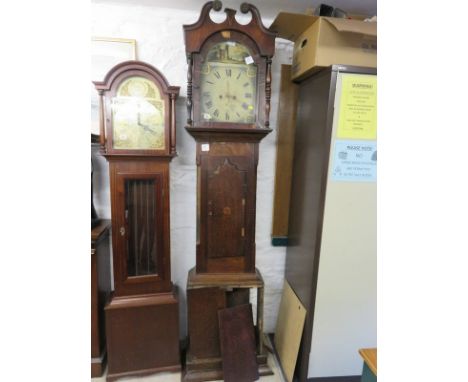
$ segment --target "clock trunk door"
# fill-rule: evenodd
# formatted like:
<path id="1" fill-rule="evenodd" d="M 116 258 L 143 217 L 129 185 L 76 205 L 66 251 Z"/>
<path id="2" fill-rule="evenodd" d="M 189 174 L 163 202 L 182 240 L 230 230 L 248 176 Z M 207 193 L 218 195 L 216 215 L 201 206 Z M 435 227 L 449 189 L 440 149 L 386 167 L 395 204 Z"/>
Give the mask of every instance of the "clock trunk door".
<path id="1" fill-rule="evenodd" d="M 116 178 L 117 187 L 115 219 L 117 225 L 113 231 L 117 236 L 114 241 L 118 247 L 118 252 L 122 255 L 114 262 L 116 282 L 116 294 L 134 294 L 156 292 L 165 284 L 164 253 L 165 249 L 163 225 L 166 218 L 163 206 L 163 192 L 164 186 L 162 173 L 129 173 L 117 171 Z"/>
<path id="2" fill-rule="evenodd" d="M 218 158 L 218 160 L 213 160 L 207 174 L 207 211 L 208 215 L 207 220 L 207 239 L 209 257 L 213 258 L 234 257 L 243 256 L 245 249 L 245 225 L 246 221 L 245 208 L 247 184 L 247 175 L 245 170 L 241 170 L 228 158 Z"/>
<path id="3" fill-rule="evenodd" d="M 202 169 L 200 182 L 205 193 L 202 197 L 201 204 L 201 216 L 205 223 L 201 223 L 201 234 L 204 238 L 201 250 L 205 255 L 200 257 L 203 263 L 201 271 L 214 272 L 244 272 L 249 265 L 247 255 L 250 251 L 250 227 L 252 223 L 252 217 L 248 212 L 251 201 L 248 196 L 252 191 L 251 160 L 245 157 L 208 155 L 202 155 Z"/>

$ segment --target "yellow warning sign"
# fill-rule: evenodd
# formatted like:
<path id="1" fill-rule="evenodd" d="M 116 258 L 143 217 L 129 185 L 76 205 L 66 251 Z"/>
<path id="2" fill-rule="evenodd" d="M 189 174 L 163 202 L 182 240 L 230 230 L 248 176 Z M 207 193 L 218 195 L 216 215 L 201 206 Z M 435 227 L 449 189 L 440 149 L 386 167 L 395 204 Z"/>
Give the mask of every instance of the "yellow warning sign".
<path id="1" fill-rule="evenodd" d="M 341 93 L 339 108 L 337 138 L 354 139 L 377 139 L 377 77 L 374 75 L 342 74 Z"/>

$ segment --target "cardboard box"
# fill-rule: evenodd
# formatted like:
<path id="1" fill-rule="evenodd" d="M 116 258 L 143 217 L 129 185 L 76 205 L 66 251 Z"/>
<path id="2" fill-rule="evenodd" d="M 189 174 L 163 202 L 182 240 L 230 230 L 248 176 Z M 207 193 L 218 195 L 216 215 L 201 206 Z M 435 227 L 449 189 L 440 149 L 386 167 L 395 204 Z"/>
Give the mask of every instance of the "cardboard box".
<path id="1" fill-rule="evenodd" d="M 269 29 L 277 32 L 278 36 L 295 42 L 292 67 L 292 80 L 299 80 L 320 69 L 335 64 L 351 65 L 376 68 L 377 64 L 377 23 L 355 20 L 287 13 L 278 13 L 278 15 Z"/>

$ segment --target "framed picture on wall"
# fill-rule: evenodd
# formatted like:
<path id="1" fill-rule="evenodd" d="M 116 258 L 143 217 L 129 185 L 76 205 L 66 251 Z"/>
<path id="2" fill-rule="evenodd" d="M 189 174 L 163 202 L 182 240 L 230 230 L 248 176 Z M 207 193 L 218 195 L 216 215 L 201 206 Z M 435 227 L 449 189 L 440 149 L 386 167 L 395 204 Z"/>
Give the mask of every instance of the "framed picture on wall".
<path id="1" fill-rule="evenodd" d="M 99 37 L 93 36 L 91 39 L 91 81 L 97 81 L 102 81 L 107 72 L 114 66 L 120 62 L 137 59 L 137 55 L 136 40 L 131 39 L 104 37 Z M 99 102 L 98 95 L 92 83 L 90 81 L 91 91 L 91 134 L 99 134 Z"/>

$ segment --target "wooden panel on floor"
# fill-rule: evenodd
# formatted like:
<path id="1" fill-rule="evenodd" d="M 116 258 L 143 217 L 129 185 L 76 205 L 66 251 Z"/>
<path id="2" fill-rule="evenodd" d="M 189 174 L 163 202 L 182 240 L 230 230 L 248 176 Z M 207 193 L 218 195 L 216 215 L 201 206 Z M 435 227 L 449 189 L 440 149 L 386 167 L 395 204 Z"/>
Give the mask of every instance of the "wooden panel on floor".
<path id="1" fill-rule="evenodd" d="M 365 362 L 371 371 L 376 375 L 377 375 L 377 348 L 368 348 L 364 349 L 360 349 L 359 352 Z"/>
<path id="2" fill-rule="evenodd" d="M 220 335 L 220 341 L 222 357 L 223 371 L 223 377 L 225 382 L 251 382 L 259 379 L 259 374 L 256 356 L 256 349 L 254 327 L 253 323 L 252 308 L 250 304 L 244 304 L 218 311 Z"/>
<path id="3" fill-rule="evenodd" d="M 288 229 L 289 207 L 293 161 L 296 114 L 298 95 L 298 85 L 292 82 L 290 78 L 291 74 L 291 65 L 281 65 L 281 77 L 279 101 L 278 111 L 276 164 L 274 198 L 274 204 L 272 234 L 273 245 L 285 245 L 287 242 Z"/>
<path id="4" fill-rule="evenodd" d="M 274 340 L 275 346 L 284 372 L 288 381 L 292 382 L 303 329 L 306 315 L 306 310 L 292 289 L 287 281 L 285 281 L 278 316 Z"/>

